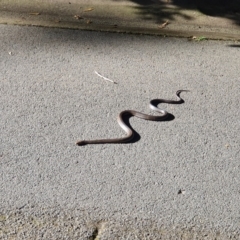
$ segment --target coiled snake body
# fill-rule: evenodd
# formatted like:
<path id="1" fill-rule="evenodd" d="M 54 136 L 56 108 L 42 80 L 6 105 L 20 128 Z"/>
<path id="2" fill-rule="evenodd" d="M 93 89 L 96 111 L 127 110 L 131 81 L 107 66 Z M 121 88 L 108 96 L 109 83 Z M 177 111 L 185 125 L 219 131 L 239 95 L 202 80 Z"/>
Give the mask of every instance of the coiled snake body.
<path id="1" fill-rule="evenodd" d="M 89 140 L 83 140 L 79 141 L 76 143 L 78 146 L 82 146 L 88 144 L 96 144 L 115 143 L 125 143 L 131 141 L 134 137 L 134 133 L 131 128 L 128 127 L 123 120 L 124 116 L 128 115 L 135 116 L 142 119 L 154 121 L 159 121 L 167 119 L 169 117 L 169 113 L 167 111 L 160 109 L 154 105 L 161 103 L 176 104 L 180 104 L 184 102 L 184 100 L 180 97 L 180 93 L 184 91 L 189 91 L 187 90 L 178 90 L 176 93 L 178 100 L 177 100 L 155 99 L 151 100 L 149 105 L 151 109 L 162 114 L 159 116 L 154 116 L 146 114 L 133 110 L 125 110 L 121 112 L 119 114 L 117 119 L 118 123 L 123 130 L 127 133 L 127 136 L 122 138 L 105 139 Z"/>

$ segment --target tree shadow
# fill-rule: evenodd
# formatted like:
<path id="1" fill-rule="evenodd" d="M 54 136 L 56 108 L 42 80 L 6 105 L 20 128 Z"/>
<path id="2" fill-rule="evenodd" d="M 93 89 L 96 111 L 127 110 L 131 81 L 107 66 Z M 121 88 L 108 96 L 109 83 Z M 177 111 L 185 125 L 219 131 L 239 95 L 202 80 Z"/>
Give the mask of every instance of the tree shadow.
<path id="1" fill-rule="evenodd" d="M 137 0 L 130 0 L 130 1 L 138 4 L 139 5 L 135 7 L 138 11 L 142 18 L 142 19 L 147 20 L 155 20 L 157 24 L 158 23 L 162 23 L 167 20 L 174 20 L 177 15 L 187 20 L 191 20 L 193 18 L 185 13 L 179 12 L 180 8 L 179 6 L 171 7 L 168 3 L 161 1 L 157 1 Z"/>
<path id="2" fill-rule="evenodd" d="M 130 0 L 130 1 L 139 5 L 140 6 L 136 6 L 142 16 L 143 19 L 148 20 L 155 19 L 157 23 L 162 23 L 167 20 L 173 20 L 177 16 L 183 17 L 185 19 L 190 20 L 193 18 L 182 12 L 179 12 L 179 10 L 198 10 L 204 14 L 210 16 L 221 17 L 232 20 L 235 24 L 240 25 L 240 0 L 230 0 L 232 1 L 226 0 Z"/>

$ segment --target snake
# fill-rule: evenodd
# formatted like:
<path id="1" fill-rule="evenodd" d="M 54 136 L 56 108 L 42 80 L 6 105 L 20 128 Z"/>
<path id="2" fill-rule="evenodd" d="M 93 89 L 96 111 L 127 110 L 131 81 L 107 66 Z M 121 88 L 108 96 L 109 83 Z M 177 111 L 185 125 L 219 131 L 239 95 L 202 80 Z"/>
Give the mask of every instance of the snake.
<path id="1" fill-rule="evenodd" d="M 177 100 L 155 99 L 151 100 L 149 106 L 151 110 L 156 111 L 156 112 L 162 114 L 157 116 L 147 114 L 133 110 L 125 110 L 119 113 L 118 118 L 117 116 L 117 121 L 121 128 L 125 131 L 127 135 L 125 137 L 119 138 L 105 139 L 85 140 L 81 140 L 77 142 L 76 141 L 76 145 L 81 146 L 89 144 L 110 144 L 125 143 L 130 142 L 134 137 L 134 133 L 132 129 L 124 122 L 123 118 L 128 115 L 137 117 L 145 120 L 156 121 L 161 121 L 166 120 L 169 116 L 170 115 L 166 110 L 162 110 L 156 106 L 161 103 L 174 104 L 179 104 L 184 103 L 184 101 L 180 96 L 181 92 L 188 92 L 188 90 L 178 90 L 176 93 L 178 100 Z"/>

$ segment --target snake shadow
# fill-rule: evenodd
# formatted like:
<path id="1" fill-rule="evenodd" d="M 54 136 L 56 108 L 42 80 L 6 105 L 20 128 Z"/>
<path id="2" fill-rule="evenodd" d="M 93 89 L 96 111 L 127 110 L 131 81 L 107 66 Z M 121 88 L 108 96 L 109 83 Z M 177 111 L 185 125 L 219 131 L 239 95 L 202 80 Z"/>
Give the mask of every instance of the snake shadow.
<path id="1" fill-rule="evenodd" d="M 132 130 L 134 135 L 133 139 L 127 142 L 121 144 L 128 144 L 138 142 L 141 138 L 140 134 L 134 129 L 133 128 L 130 123 L 130 118 L 135 117 L 132 115 L 127 115 L 123 117 L 123 120 L 128 127 Z M 155 122 L 164 122 L 171 121 L 175 119 L 174 115 L 173 115 L 170 113 L 169 113 L 166 119 L 162 120 L 158 120 Z M 144 121 L 148 121 L 150 120 L 146 120 Z"/>

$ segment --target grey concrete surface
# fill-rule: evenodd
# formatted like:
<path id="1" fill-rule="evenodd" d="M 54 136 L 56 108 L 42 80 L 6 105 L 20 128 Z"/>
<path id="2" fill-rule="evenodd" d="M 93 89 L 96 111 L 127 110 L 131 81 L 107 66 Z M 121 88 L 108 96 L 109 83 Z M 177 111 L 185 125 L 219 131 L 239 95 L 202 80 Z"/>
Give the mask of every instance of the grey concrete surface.
<path id="1" fill-rule="evenodd" d="M 133 33 L 150 34 L 166 36 L 189 37 L 205 37 L 209 39 L 240 40 L 240 3 L 236 0 L 230 2 L 218 0 L 213 1 L 163 0 L 142 1 L 140 0 L 122 0 L 118 1 L 114 0 L 51 0 L 31 1 L 33 0 L 0 0 L 0 23 L 10 24 L 39 26 L 89 30 L 115 32 Z M 161 25 L 167 22 L 169 23 L 164 27 Z"/>
<path id="2" fill-rule="evenodd" d="M 207 41 L 190 41 L 182 39 L 90 32 L 85 31 L 0 25 L 0 133 L 0 239 L 7 239 L 225 239 L 239 239 L 240 202 L 239 151 L 240 112 L 239 107 L 239 70 L 240 47 L 235 42 Z M 119 112 L 126 109 L 133 109 L 149 113 L 148 105 L 150 100 L 154 98 L 174 99 L 177 89 L 187 89 L 191 92 L 181 94 L 186 103 L 179 105 L 161 105 L 176 117 L 172 121 L 158 122 L 150 122 L 135 118 L 130 119 L 131 126 L 142 136 L 137 142 L 129 144 L 76 146 L 76 140 L 124 136 L 123 132 L 117 124 L 116 118 Z M 113 84 L 98 77 L 94 70 L 118 83 Z"/>

